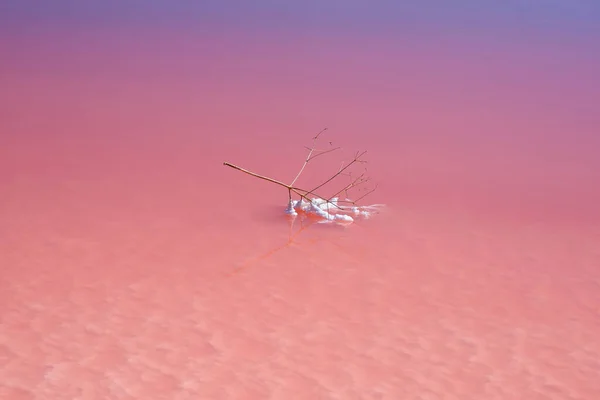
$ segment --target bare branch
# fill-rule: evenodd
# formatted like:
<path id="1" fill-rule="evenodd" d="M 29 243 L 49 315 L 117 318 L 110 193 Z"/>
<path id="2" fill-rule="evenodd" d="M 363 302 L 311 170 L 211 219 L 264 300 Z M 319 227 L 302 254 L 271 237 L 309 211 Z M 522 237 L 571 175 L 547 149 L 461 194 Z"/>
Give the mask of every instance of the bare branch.
<path id="1" fill-rule="evenodd" d="M 232 168 L 233 168 L 250 175 L 276 184 L 280 186 L 282 186 L 288 189 L 291 189 L 292 187 L 280 181 L 255 173 L 238 166 L 232 164 L 228 162 L 224 162 L 223 164 Z"/>
<path id="2" fill-rule="evenodd" d="M 321 135 L 328 128 L 326 128 L 317 133 L 313 138 L 313 143 L 312 147 L 308 148 L 309 152 L 299 172 L 290 184 L 253 172 L 225 161 L 224 165 L 240 171 L 251 176 L 270 182 L 287 189 L 289 200 L 292 201 L 292 193 L 300 197 L 300 199 L 310 202 L 315 199 L 319 199 L 339 209 L 343 209 L 337 203 L 343 203 L 354 204 L 366 196 L 374 191 L 376 187 L 354 201 L 348 199 L 348 191 L 356 188 L 369 182 L 370 180 L 365 174 L 367 170 L 354 179 L 352 176 L 352 171 L 348 169 L 356 164 L 363 164 L 367 162 L 361 158 L 368 152 L 364 151 L 355 153 L 353 159 L 347 163 L 342 163 L 337 172 L 311 190 L 307 190 L 294 186 L 296 182 L 305 169 L 308 163 L 313 159 L 321 155 L 330 153 L 341 148 L 337 147 L 324 150 L 317 150 L 315 144 Z M 336 191 L 334 195 L 327 197 L 318 194 L 317 191 L 341 175 L 348 176 L 352 178 L 351 182 L 342 188 Z M 346 200 L 338 200 L 336 203 L 331 200 L 342 193 L 346 193 Z M 333 146 L 332 142 L 328 143 Z"/>
<path id="3" fill-rule="evenodd" d="M 349 189 L 356 187 L 369 181 L 369 178 L 362 178 L 364 177 L 364 173 L 363 173 L 349 184 L 331 196 L 329 200 L 336 197 L 343 192 L 346 192 L 346 196 Z"/>
<path id="4" fill-rule="evenodd" d="M 361 200 L 368 195 L 372 193 L 376 190 L 378 186 L 376 184 L 374 188 L 363 195 L 355 200 L 354 199 L 354 203 L 356 203 Z"/>
<path id="5" fill-rule="evenodd" d="M 293 180 L 290 185 L 293 186 L 304 170 L 306 166 L 310 160 L 312 155 L 315 150 L 315 144 L 319 137 L 323 132 L 327 130 L 327 128 L 324 128 L 313 137 L 313 147 L 309 149 L 309 152 L 300 170 L 296 176 Z"/>
<path id="6" fill-rule="evenodd" d="M 325 185 L 330 182 L 338 176 L 345 170 L 357 162 L 360 162 L 360 157 L 367 153 L 365 151 L 361 153 L 357 152 L 353 160 L 348 164 L 342 168 L 334 175 L 310 191 L 307 195 L 312 194 L 317 190 L 324 186 Z"/>
<path id="7" fill-rule="evenodd" d="M 307 162 L 308 162 L 317 157 L 321 155 L 325 154 L 341 149 L 341 147 L 336 147 L 331 149 L 325 150 L 317 150 L 318 152 L 318 154 L 316 154 L 308 158 L 307 157 Z"/>

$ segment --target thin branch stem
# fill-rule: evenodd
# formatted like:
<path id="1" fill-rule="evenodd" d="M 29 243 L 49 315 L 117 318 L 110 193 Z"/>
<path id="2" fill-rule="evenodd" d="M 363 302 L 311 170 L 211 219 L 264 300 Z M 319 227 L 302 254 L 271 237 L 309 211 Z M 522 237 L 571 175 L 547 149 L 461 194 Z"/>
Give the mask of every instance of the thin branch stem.
<path id="1" fill-rule="evenodd" d="M 290 185 L 293 186 L 304 170 L 309 161 L 310 161 L 312 153 L 316 150 L 314 146 L 316 141 L 323 132 L 327 130 L 327 128 L 323 128 L 314 138 L 313 136 L 313 146 L 310 150 L 300 170 L 296 176 L 293 180 Z"/>
<path id="2" fill-rule="evenodd" d="M 318 195 L 311 193 L 307 190 L 292 186 L 293 185 L 288 185 L 280 181 L 253 172 L 228 162 L 223 162 L 224 165 L 240 171 L 247 174 L 255 177 L 278 185 L 287 188 L 291 200 L 291 192 L 295 193 L 303 199 L 310 201 L 308 197 L 309 194 L 312 194 L 316 197 L 322 200 L 327 201 L 327 199 Z"/>
<path id="3" fill-rule="evenodd" d="M 288 189 L 289 190 L 293 189 L 293 187 L 282 182 L 259 174 L 255 173 L 243 168 L 232 164 L 228 162 L 224 162 L 223 164 L 252 176 L 274 183 L 280 186 L 282 186 Z"/>
<path id="4" fill-rule="evenodd" d="M 361 196 L 355 200 L 354 199 L 354 203 L 356 203 L 362 199 L 376 190 L 378 186 L 376 184 L 375 187 L 371 190 Z"/>
<path id="5" fill-rule="evenodd" d="M 363 179 L 364 173 L 357 178 L 345 187 L 334 194 L 328 199 L 330 200 L 336 197 L 337 196 L 343 192 L 346 192 L 352 188 L 353 188 L 368 182 L 371 179 L 367 178 Z"/>
<path id="6" fill-rule="evenodd" d="M 341 149 L 341 147 L 337 147 L 326 150 L 316 150 L 319 152 L 313 156 L 310 157 L 306 160 L 310 161 L 315 158 L 319 156 Z"/>
<path id="7" fill-rule="evenodd" d="M 365 154 L 366 154 L 366 151 L 359 153 L 358 152 L 353 161 L 352 161 L 342 168 L 334 175 L 324 182 L 319 185 L 315 188 L 310 191 L 307 195 L 312 194 L 317 190 L 325 185 L 330 182 L 338 176 L 345 170 L 351 166 L 355 163 L 360 161 L 360 157 Z"/>

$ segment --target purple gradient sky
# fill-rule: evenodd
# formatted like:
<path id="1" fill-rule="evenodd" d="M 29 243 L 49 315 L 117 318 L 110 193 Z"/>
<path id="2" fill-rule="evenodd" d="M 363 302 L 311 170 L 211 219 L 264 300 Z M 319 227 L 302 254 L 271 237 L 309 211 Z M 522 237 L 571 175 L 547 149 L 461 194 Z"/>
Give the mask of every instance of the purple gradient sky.
<path id="1" fill-rule="evenodd" d="M 600 2 L 593 0 L 556 0 L 538 1 L 510 0 L 499 2 L 468 0 L 451 1 L 433 0 L 402 2 L 387 0 L 373 2 L 369 1 L 311 0 L 300 2 L 265 0 L 254 1 L 182 0 L 175 2 L 163 0 L 135 0 L 131 1 L 109 0 L 57 0 L 53 1 L 33 0 L 8 0 L 0 6 L 0 25 L 14 32 L 65 25 L 82 27 L 126 25 L 189 27 L 201 28 L 207 25 L 224 29 L 240 27 L 276 31 L 280 30 L 333 32 L 349 34 L 358 33 L 377 33 L 398 34 L 409 31 L 449 32 L 460 31 L 471 34 L 486 31 L 559 33 L 563 35 L 577 34 L 583 37 L 600 34 Z"/>

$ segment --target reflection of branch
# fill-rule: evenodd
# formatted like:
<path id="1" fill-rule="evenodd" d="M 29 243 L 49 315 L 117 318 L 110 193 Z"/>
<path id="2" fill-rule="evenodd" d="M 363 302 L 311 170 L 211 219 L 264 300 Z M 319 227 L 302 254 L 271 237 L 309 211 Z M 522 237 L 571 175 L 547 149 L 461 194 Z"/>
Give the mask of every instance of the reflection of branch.
<path id="1" fill-rule="evenodd" d="M 290 229 L 288 241 L 284 244 L 276 247 L 253 259 L 245 263 L 231 272 L 226 275 L 231 276 L 242 272 L 247 269 L 251 266 L 272 256 L 278 252 L 292 245 L 297 237 L 306 229 L 310 226 L 316 222 L 307 218 L 308 224 L 304 224 L 304 218 L 301 219 L 301 226 L 297 232 L 293 233 L 293 228 L 296 217 L 294 215 L 290 222 Z"/>

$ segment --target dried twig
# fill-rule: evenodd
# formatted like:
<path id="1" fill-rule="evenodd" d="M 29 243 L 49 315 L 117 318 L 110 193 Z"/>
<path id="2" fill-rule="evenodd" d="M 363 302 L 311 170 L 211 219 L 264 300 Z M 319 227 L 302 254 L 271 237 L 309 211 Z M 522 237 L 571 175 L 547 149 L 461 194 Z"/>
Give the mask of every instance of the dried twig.
<path id="1" fill-rule="evenodd" d="M 307 147 L 308 153 L 299 171 L 290 184 L 253 172 L 225 161 L 224 165 L 235 169 L 252 176 L 275 184 L 288 189 L 288 197 L 291 202 L 293 194 L 299 196 L 301 200 L 305 200 L 309 202 L 316 198 L 326 202 L 328 205 L 341 209 L 341 207 L 336 203 L 356 204 L 358 201 L 374 191 L 376 187 L 354 201 L 349 199 L 349 190 L 365 184 L 371 180 L 363 173 L 357 178 L 352 180 L 349 184 L 338 190 L 332 196 L 324 196 L 317 193 L 318 191 L 341 175 L 352 175 L 344 173 L 353 165 L 367 163 L 362 158 L 366 153 L 366 151 L 356 152 L 353 158 L 350 162 L 341 165 L 338 171 L 311 190 L 306 190 L 296 186 L 295 185 L 297 181 L 304 171 L 309 162 L 319 156 L 333 152 L 342 147 L 334 147 L 324 150 L 317 150 L 316 144 L 321 135 L 328 129 L 324 128 L 312 138 L 312 147 Z M 334 202 L 332 200 L 342 193 L 345 193 L 347 199 Z M 333 146 L 333 142 L 329 142 L 329 146 Z"/>

